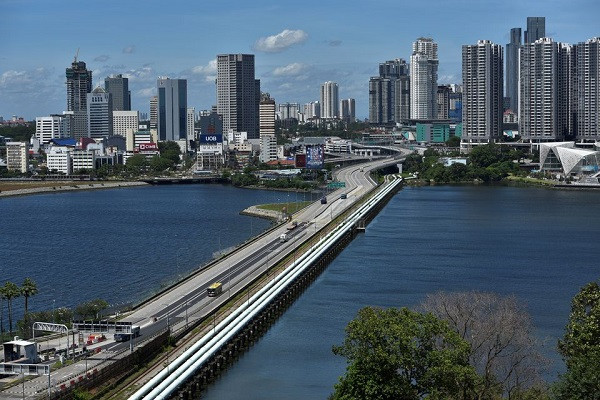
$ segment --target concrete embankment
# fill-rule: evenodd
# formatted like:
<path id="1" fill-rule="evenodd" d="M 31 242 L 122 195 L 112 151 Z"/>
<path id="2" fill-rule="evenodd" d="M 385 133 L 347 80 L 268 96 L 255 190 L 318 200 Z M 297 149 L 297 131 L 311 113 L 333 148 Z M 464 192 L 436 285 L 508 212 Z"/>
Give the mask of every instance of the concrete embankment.
<path id="1" fill-rule="evenodd" d="M 271 210 L 261 209 L 256 206 L 252 206 L 247 208 L 240 212 L 241 215 L 247 215 L 267 219 L 274 221 L 278 221 L 282 220 L 284 216 L 281 212 Z"/>
<path id="2" fill-rule="evenodd" d="M 0 193 L 0 197 L 21 196 L 44 193 L 50 193 L 74 191 L 86 190 L 109 189 L 123 187 L 145 186 L 149 184 L 142 182 L 134 181 L 132 182 L 106 182 L 84 183 L 56 182 L 56 185 L 11 190 L 1 191 Z"/>

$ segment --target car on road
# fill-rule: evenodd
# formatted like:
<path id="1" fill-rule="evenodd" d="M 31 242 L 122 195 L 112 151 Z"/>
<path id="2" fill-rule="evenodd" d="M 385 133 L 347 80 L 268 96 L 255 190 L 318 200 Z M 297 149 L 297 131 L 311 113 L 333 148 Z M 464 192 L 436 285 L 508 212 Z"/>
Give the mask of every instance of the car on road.
<path id="1" fill-rule="evenodd" d="M 347 195 L 346 193 L 342 193 L 340 197 L 340 199 L 347 199 Z"/>
<path id="2" fill-rule="evenodd" d="M 327 199 L 325 195 L 324 197 L 322 197 L 320 201 L 321 201 L 321 204 L 327 204 Z"/>

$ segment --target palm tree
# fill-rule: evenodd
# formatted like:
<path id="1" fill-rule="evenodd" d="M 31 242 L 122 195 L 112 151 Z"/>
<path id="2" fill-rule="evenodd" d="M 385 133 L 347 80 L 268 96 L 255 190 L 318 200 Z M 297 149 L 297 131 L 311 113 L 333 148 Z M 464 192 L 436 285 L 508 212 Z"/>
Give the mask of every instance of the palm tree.
<path id="1" fill-rule="evenodd" d="M 28 312 L 28 301 L 29 297 L 36 295 L 38 292 L 37 284 L 31 279 L 28 276 L 24 281 L 21 288 L 20 287 L 21 295 L 24 297 L 25 301 L 24 319 L 25 319 Z"/>
<path id="2" fill-rule="evenodd" d="M 9 328 L 9 333 L 13 331 L 12 328 L 12 300 L 20 296 L 21 292 L 18 286 L 12 282 L 6 281 L 4 287 L 4 295 L 7 300 L 8 306 Z"/>
<path id="3" fill-rule="evenodd" d="M 0 338 L 1 338 L 4 332 L 4 324 L 3 326 L 4 320 L 3 321 L 4 311 L 3 313 L 4 300 L 6 299 L 4 287 L 0 285 Z"/>

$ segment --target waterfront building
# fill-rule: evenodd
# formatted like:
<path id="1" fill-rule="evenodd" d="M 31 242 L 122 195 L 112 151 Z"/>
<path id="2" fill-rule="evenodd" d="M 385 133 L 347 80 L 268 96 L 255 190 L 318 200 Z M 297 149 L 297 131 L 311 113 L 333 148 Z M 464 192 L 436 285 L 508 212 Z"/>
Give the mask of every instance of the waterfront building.
<path id="1" fill-rule="evenodd" d="M 70 170 L 77 174 L 82 170 L 91 171 L 95 169 L 96 151 L 90 150 L 78 149 L 74 149 L 70 151 L 72 167 Z"/>
<path id="2" fill-rule="evenodd" d="M 129 90 L 128 81 L 128 77 L 123 77 L 122 73 L 111 77 L 105 78 L 105 88 L 106 92 L 111 94 L 112 100 L 113 111 L 131 111 L 131 93 Z"/>
<path id="3" fill-rule="evenodd" d="M 89 138 L 100 138 L 112 136 L 113 132 L 112 101 L 112 96 L 99 86 L 87 95 L 87 120 L 88 126 L 87 130 Z"/>
<path id="4" fill-rule="evenodd" d="M 596 141 L 600 140 L 600 37 L 596 37 L 575 45 L 575 82 L 573 90 L 574 93 L 572 106 L 577 115 L 576 122 L 577 140 L 584 141 Z"/>
<path id="5" fill-rule="evenodd" d="M 187 140 L 187 80 L 183 79 L 171 79 L 167 77 L 157 79 L 158 97 L 158 102 L 157 106 L 158 114 L 157 118 L 158 130 L 158 137 L 159 141 L 172 141 Z"/>
<path id="6" fill-rule="evenodd" d="M 65 128 L 65 123 L 62 115 L 49 115 L 51 116 L 40 117 L 36 117 L 36 129 L 35 136 L 40 142 L 40 144 L 47 144 L 51 139 L 67 137 L 69 136 L 68 132 Z"/>
<path id="7" fill-rule="evenodd" d="M 139 128 L 139 111 L 113 111 L 113 134 L 125 137 L 128 130 L 134 131 Z"/>
<path id="8" fill-rule="evenodd" d="M 331 81 L 327 81 L 321 85 L 320 95 L 321 113 L 321 118 L 328 119 L 332 119 L 339 118 L 339 91 L 338 84 Z"/>
<path id="9" fill-rule="evenodd" d="M 259 106 L 259 130 L 260 136 L 265 135 L 275 135 L 275 100 L 271 98 L 268 93 L 263 93 L 261 96 L 261 100 Z"/>
<path id="10" fill-rule="evenodd" d="M 155 146 L 158 141 L 157 134 L 157 130 L 137 130 L 133 131 L 128 131 L 125 136 L 126 140 L 126 151 L 129 152 L 139 151 L 141 145 L 149 145 L 154 144 Z"/>
<path id="11" fill-rule="evenodd" d="M 463 83 L 462 106 L 462 118 L 463 130 L 461 146 L 469 148 L 473 145 L 490 143 L 502 137 L 503 93 L 503 54 L 502 47 L 487 40 L 479 40 L 476 45 L 462 45 L 462 67 Z"/>
<path id="12" fill-rule="evenodd" d="M 158 129 L 158 96 L 152 96 L 150 100 L 150 128 L 153 129 Z"/>
<path id="13" fill-rule="evenodd" d="M 510 31 L 510 41 L 506 46 L 506 93 L 505 95 L 508 99 L 508 108 L 516 112 L 519 110 L 519 53 L 521 46 L 521 28 L 512 28 Z"/>
<path id="14" fill-rule="evenodd" d="M 413 44 L 413 51 L 410 60 L 410 118 L 414 120 L 417 119 L 437 119 L 437 94 L 438 66 L 439 62 L 437 52 L 437 44 L 430 38 L 418 38 Z"/>
<path id="15" fill-rule="evenodd" d="M 61 146 L 52 146 L 46 154 L 46 165 L 48 169 L 51 173 L 56 172 L 61 173 L 66 175 L 70 175 L 72 171 L 71 154 L 71 149 Z"/>
<path id="16" fill-rule="evenodd" d="M 341 100 L 340 105 L 340 118 L 347 122 L 355 122 L 355 99 L 350 98 Z"/>
<path id="17" fill-rule="evenodd" d="M 548 142 L 540 144 L 539 149 L 540 169 L 544 171 L 561 173 L 567 176 L 572 175 L 592 174 L 597 173 L 600 168 L 600 151 L 576 147 L 575 142 Z"/>
<path id="18" fill-rule="evenodd" d="M 195 108 L 191 107 L 187 109 L 187 115 L 186 120 L 187 126 L 186 131 L 187 129 L 188 148 L 190 148 L 190 141 L 195 140 L 196 140 L 195 129 L 196 117 Z"/>
<path id="19" fill-rule="evenodd" d="M 537 39 L 534 43 L 525 43 L 520 50 L 520 94 L 519 129 L 522 139 L 529 142 L 553 142 L 561 140 L 570 135 L 571 131 L 570 106 L 571 54 L 572 46 L 556 42 L 549 38 Z"/>
<path id="20" fill-rule="evenodd" d="M 527 29 L 524 34 L 524 40 L 525 44 L 532 43 L 539 39 L 546 37 L 545 24 L 545 17 L 527 17 Z"/>
<path id="21" fill-rule="evenodd" d="M 223 131 L 231 130 L 248 132 L 248 137 L 252 139 L 259 137 L 259 116 L 260 90 L 260 80 L 255 79 L 255 60 L 253 54 L 222 54 L 217 56 L 217 112 L 223 116 Z"/>
<path id="22" fill-rule="evenodd" d="M 260 134 L 260 162 L 264 163 L 268 163 L 270 161 L 277 160 L 277 140 L 275 134 Z"/>
<path id="23" fill-rule="evenodd" d="M 6 166 L 9 171 L 18 171 L 25 174 L 28 170 L 28 144 L 25 142 L 8 142 L 5 144 L 6 148 Z"/>

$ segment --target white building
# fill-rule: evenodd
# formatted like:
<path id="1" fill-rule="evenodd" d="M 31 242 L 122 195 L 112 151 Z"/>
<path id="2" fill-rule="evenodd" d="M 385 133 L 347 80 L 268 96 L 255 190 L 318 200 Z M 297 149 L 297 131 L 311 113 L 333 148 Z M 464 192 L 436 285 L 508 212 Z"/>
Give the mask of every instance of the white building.
<path id="1" fill-rule="evenodd" d="M 72 172 L 73 170 L 76 174 L 79 170 L 84 169 L 90 171 L 95 169 L 95 151 L 89 150 L 85 150 L 75 149 L 71 151 Z"/>
<path id="2" fill-rule="evenodd" d="M 273 160 L 277 160 L 277 140 L 275 134 L 261 134 L 260 139 L 260 162 L 265 163 Z"/>
<path id="3" fill-rule="evenodd" d="M 337 83 L 331 81 L 327 81 L 321 85 L 320 99 L 321 109 L 321 118 L 330 119 L 339 118 L 339 96 L 338 91 L 339 91 Z"/>
<path id="4" fill-rule="evenodd" d="M 95 138 L 101 138 L 111 136 L 113 132 L 112 103 L 111 95 L 102 88 L 98 87 L 91 92 L 87 94 L 87 115 L 88 137 Z"/>
<path id="5" fill-rule="evenodd" d="M 413 44 L 413 51 L 410 60 L 410 119 L 433 119 L 437 118 L 437 98 L 438 64 L 437 44 L 430 38 L 418 38 Z"/>
<path id="6" fill-rule="evenodd" d="M 134 131 L 139 129 L 139 111 L 112 111 L 113 119 L 113 135 L 119 135 L 125 137 L 129 129 Z"/>
<path id="7" fill-rule="evenodd" d="M 304 116 L 305 120 L 309 120 L 318 119 L 321 117 L 321 111 L 320 102 L 318 101 L 314 101 L 304 105 Z"/>
<path id="8" fill-rule="evenodd" d="M 259 105 L 259 131 L 260 135 L 275 135 L 275 101 L 269 97 L 266 93 Z"/>
<path id="9" fill-rule="evenodd" d="M 70 135 L 65 129 L 64 118 L 60 115 L 49 115 L 51 116 L 40 117 L 36 117 L 36 129 L 35 136 L 42 144 L 46 144 L 52 139 L 67 137 Z"/>
<path id="10" fill-rule="evenodd" d="M 600 151 L 597 151 L 575 147 L 575 142 L 551 142 L 540 144 L 540 165 L 542 171 L 558 172 L 566 175 L 593 174 L 598 172 L 600 168 Z"/>
<path id="11" fill-rule="evenodd" d="M 186 128 L 187 134 L 187 146 L 189 149 L 190 145 L 190 141 L 196 140 L 195 129 L 196 116 L 195 109 L 194 107 L 191 107 L 187 109 L 187 115 L 186 119 L 187 129 Z"/>
<path id="12" fill-rule="evenodd" d="M 596 37 L 588 40 L 575 46 L 575 61 L 576 65 L 575 74 L 576 75 L 574 92 L 576 93 L 574 104 L 577 114 L 577 139 L 584 141 L 596 141 L 600 140 L 600 37 Z"/>
<path id="13" fill-rule="evenodd" d="M 49 149 L 47 156 L 47 167 L 50 172 L 56 171 L 66 175 L 70 175 L 72 171 L 71 152 L 70 148 L 64 147 L 54 146 Z"/>
<path id="14" fill-rule="evenodd" d="M 230 129 L 227 133 L 227 139 L 228 145 L 233 146 L 231 145 L 241 144 L 247 141 L 248 139 L 248 133 L 246 132 L 237 132 Z"/>
<path id="15" fill-rule="evenodd" d="M 339 138 L 331 138 L 325 142 L 325 151 L 332 153 L 352 153 L 352 140 L 346 140 Z"/>
<path id="16" fill-rule="evenodd" d="M 223 134 L 201 134 L 198 139 L 197 156 L 197 167 L 199 170 L 212 171 L 220 169 L 224 163 L 224 155 Z"/>
<path id="17" fill-rule="evenodd" d="M 299 103 L 291 103 L 287 102 L 289 103 L 283 103 L 278 105 L 278 109 L 280 117 L 280 119 L 284 120 L 287 119 L 297 119 L 298 121 L 298 114 L 300 110 L 300 106 Z"/>
<path id="18" fill-rule="evenodd" d="M 28 144 L 25 142 L 6 142 L 6 165 L 8 170 L 13 170 L 18 171 L 22 173 L 26 173 L 28 169 Z"/>

